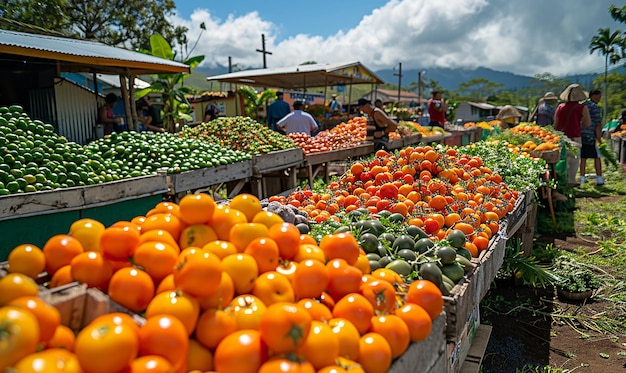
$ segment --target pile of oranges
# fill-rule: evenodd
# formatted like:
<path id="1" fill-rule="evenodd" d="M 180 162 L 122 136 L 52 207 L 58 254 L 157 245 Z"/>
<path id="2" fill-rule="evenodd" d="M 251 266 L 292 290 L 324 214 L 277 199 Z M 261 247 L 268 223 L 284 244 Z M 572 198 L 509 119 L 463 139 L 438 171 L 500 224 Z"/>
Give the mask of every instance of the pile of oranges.
<path id="1" fill-rule="evenodd" d="M 308 372 L 386 372 L 394 358 L 400 356 L 411 342 L 425 339 L 430 332 L 433 319 L 439 316 L 443 307 L 441 291 L 432 282 L 419 280 L 407 285 L 397 273 L 387 269 L 378 269 L 371 274 L 367 258 L 350 232 L 328 235 L 318 242 L 278 216 L 262 209 L 260 201 L 252 195 L 240 194 L 227 205 L 217 204 L 207 193 L 184 196 L 179 203 L 161 202 L 145 215 L 106 227 L 94 219 L 81 219 L 72 224 L 68 233 L 51 237 L 41 249 L 33 245 L 20 245 L 11 252 L 8 261 L 10 274 L 0 280 L 0 323 L 10 329 L 11 351 L 1 351 L 0 371 L 13 366 L 19 371 L 53 371 L 59 367 L 69 371 L 110 372 L 186 371 L 255 372 L 299 371 Z M 138 325 L 127 314 L 117 313 L 99 316 L 77 334 L 60 324 L 59 310 L 37 299 L 38 287 L 34 280 L 44 269 L 50 276 L 50 288 L 77 281 L 107 293 L 111 299 L 133 312 L 145 315 L 145 323 Z"/>
<path id="2" fill-rule="evenodd" d="M 484 165 L 481 158 L 458 154 L 456 149 L 450 148 L 440 151 L 429 145 L 405 148 L 396 153 L 390 153 L 384 150 L 377 151 L 373 159 L 354 162 L 346 172 L 323 192 L 297 191 L 286 197 L 274 197 L 269 199 L 291 204 L 307 212 L 311 218 L 320 223 L 330 219 L 340 222 L 340 214 L 363 208 L 372 214 L 386 211 L 402 215 L 405 224 L 418 226 L 434 238 L 443 240 L 451 229 L 461 229 L 476 247 L 478 252 L 487 248 L 490 239 L 499 229 L 500 220 L 514 208 L 518 192 L 509 188 L 502 181 L 502 177 Z"/>

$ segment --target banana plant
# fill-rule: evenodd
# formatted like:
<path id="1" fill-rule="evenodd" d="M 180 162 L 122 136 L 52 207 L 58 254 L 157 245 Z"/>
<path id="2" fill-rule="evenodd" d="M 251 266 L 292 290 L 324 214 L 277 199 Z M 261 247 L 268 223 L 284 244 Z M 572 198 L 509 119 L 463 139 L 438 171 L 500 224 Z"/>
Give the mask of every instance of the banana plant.
<path id="1" fill-rule="evenodd" d="M 189 115 L 191 106 L 185 95 L 194 93 L 194 88 L 182 85 L 184 81 L 192 75 L 188 73 L 177 73 L 173 74 L 158 74 L 150 76 L 151 82 L 150 86 L 136 91 L 135 96 L 136 100 L 150 93 L 158 93 L 162 95 L 164 102 L 162 114 L 163 121 L 166 131 L 174 132 L 175 128 L 175 124 L 182 120 L 192 121 L 192 117 Z M 162 35 L 155 34 L 150 37 L 151 50 L 142 52 L 171 61 L 175 61 L 176 55 L 172 48 Z M 205 56 L 200 55 L 187 58 L 181 63 L 189 66 L 190 70 L 196 67 L 204 60 Z"/>
<path id="2" fill-rule="evenodd" d="M 242 96 L 244 100 L 244 106 L 245 112 L 248 117 L 253 118 L 258 121 L 258 112 L 259 108 L 263 106 L 267 102 L 272 99 L 276 99 L 276 91 L 268 89 L 263 91 L 259 93 L 253 88 L 249 86 L 243 86 L 238 89 L 238 93 Z"/>

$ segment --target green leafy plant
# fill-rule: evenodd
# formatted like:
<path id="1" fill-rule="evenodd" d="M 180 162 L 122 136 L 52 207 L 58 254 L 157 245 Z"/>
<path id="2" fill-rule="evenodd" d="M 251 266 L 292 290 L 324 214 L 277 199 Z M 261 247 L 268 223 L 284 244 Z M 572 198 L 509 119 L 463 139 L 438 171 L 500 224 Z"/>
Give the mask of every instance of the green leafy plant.
<path id="1" fill-rule="evenodd" d="M 135 92 L 135 98 L 140 98 L 150 93 L 160 93 L 164 99 L 163 114 L 163 122 L 166 130 L 174 133 L 174 124 L 182 119 L 187 120 L 192 120 L 192 117 L 188 114 L 191 106 L 185 95 L 194 93 L 194 89 L 183 85 L 184 80 L 190 77 L 192 74 L 184 73 L 177 73 L 173 74 L 159 74 L 150 76 L 151 82 L 150 86 Z M 171 61 L 175 60 L 176 54 L 170 45 L 163 36 L 155 34 L 150 37 L 151 50 L 142 52 Z M 182 63 L 189 66 L 191 70 L 196 67 L 204 60 L 204 55 L 186 58 Z"/>
<path id="2" fill-rule="evenodd" d="M 503 264 L 498 273 L 503 277 L 514 277 L 520 279 L 524 285 L 529 285 L 535 287 L 545 287 L 553 283 L 558 278 L 548 269 L 543 267 L 537 263 L 535 257 L 531 256 L 526 257 L 521 246 L 522 242 L 518 239 L 512 239 L 507 242 Z"/>
<path id="3" fill-rule="evenodd" d="M 573 259 L 565 255 L 556 258 L 552 271 L 557 277 L 556 282 L 554 283 L 557 288 L 573 293 L 590 291 L 598 289 L 602 285 L 602 281 L 598 278 L 588 266 Z"/>

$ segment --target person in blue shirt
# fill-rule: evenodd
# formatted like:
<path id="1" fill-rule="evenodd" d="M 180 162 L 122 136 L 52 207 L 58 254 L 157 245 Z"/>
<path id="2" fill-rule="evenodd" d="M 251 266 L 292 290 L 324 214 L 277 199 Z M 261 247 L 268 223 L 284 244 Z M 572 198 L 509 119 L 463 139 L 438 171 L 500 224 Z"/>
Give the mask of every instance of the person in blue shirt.
<path id="1" fill-rule="evenodd" d="M 601 134 L 602 128 L 602 112 L 597 104 L 602 97 L 602 93 L 599 89 L 595 89 L 589 92 L 589 97 L 585 102 L 589 111 L 591 121 L 591 125 L 587 127 L 583 127 L 581 133 L 581 139 L 582 145 L 580 151 L 580 183 L 586 183 L 586 162 L 589 158 L 594 159 L 594 165 L 596 173 L 596 185 L 604 185 L 604 180 L 602 174 L 602 165 L 599 150 L 597 144 L 602 142 L 602 138 Z"/>
<path id="2" fill-rule="evenodd" d="M 283 100 L 283 92 L 278 91 L 276 94 L 276 100 L 271 104 L 268 107 L 267 117 L 268 121 L 268 127 L 273 130 L 278 131 L 276 124 L 291 111 L 289 104 Z"/>

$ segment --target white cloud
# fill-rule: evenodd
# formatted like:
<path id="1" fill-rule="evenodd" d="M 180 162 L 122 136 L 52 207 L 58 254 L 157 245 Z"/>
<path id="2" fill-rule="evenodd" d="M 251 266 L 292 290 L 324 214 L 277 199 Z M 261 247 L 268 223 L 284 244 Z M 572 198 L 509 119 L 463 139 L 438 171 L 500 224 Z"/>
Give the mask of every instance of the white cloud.
<path id="1" fill-rule="evenodd" d="M 589 53 L 588 43 L 600 27 L 626 28 L 611 19 L 607 11 L 611 1 L 602 0 L 598 1 L 570 0 L 566 1 L 534 0 L 515 1 L 503 0 L 449 0 L 445 2 L 424 0 L 392 0 L 364 17 L 358 25 L 349 30 L 340 30 L 328 37 L 300 33 L 277 42 L 278 26 L 260 18 L 256 11 L 241 16 L 218 19 L 205 10 L 196 10 L 189 21 L 176 17 L 172 21 L 190 28 L 189 40 L 194 41 L 200 31 L 198 25 L 204 21 L 207 28 L 193 54 L 204 54 L 208 65 L 226 65 L 231 55 L 233 62 L 245 67 L 262 67 L 262 55 L 255 50 L 261 47 L 261 33 L 266 35 L 266 49 L 274 53 L 267 57 L 269 66 L 290 66 L 313 60 L 321 63 L 360 61 L 373 70 L 395 67 L 401 61 L 404 69 L 436 67 L 484 67 L 527 75 L 549 72 L 555 75 L 603 71 L 603 56 Z M 326 29 L 334 25 L 319 24 Z"/>

